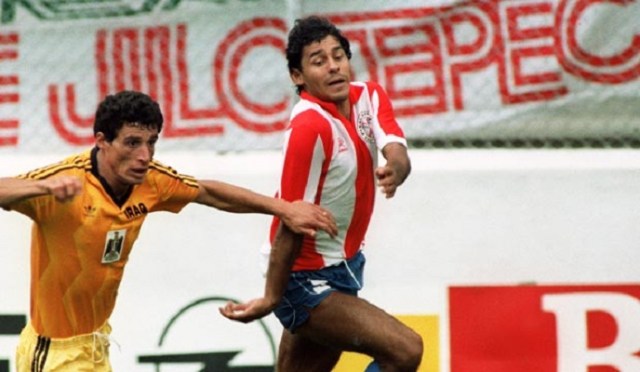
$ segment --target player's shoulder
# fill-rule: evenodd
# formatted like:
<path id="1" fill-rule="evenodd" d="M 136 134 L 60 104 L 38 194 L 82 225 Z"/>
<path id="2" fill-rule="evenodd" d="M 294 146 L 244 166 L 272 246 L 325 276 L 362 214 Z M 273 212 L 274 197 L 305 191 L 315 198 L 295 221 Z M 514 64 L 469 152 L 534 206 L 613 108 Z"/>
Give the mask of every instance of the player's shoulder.
<path id="1" fill-rule="evenodd" d="M 311 104 L 304 109 L 296 113 L 296 115 L 292 115 L 288 130 L 296 132 L 298 137 L 301 135 L 313 137 L 324 134 L 330 134 L 332 131 L 332 118 L 323 110 Z"/>
<path id="2" fill-rule="evenodd" d="M 168 174 L 173 175 L 178 174 L 177 170 L 176 170 L 172 167 L 156 159 L 153 159 L 149 164 L 149 171 L 153 171 L 158 172 L 164 174 Z"/>
<path id="3" fill-rule="evenodd" d="M 366 91 L 370 95 L 374 93 L 375 92 L 382 92 L 386 91 L 384 89 L 378 82 L 370 80 L 371 81 L 357 81 L 351 82 L 351 85 L 352 89 L 357 90 Z"/>
<path id="4" fill-rule="evenodd" d="M 149 164 L 149 168 L 147 176 L 148 179 L 154 179 L 155 182 L 159 182 L 163 179 L 174 179 L 179 180 L 189 185 L 189 186 L 198 187 L 197 181 L 194 177 L 180 173 L 174 168 L 158 160 L 154 159 Z"/>
<path id="5" fill-rule="evenodd" d="M 80 175 L 91 171 L 92 164 L 91 161 L 91 150 L 87 150 L 83 152 L 68 156 L 59 161 L 51 163 L 42 167 L 40 167 L 18 176 L 20 178 L 39 179 L 43 179 L 57 175 L 63 174 L 80 176 Z"/>
<path id="6" fill-rule="evenodd" d="M 297 125 L 313 123 L 318 124 L 322 124 L 330 122 L 331 116 L 316 102 L 304 99 L 301 99 L 294 107 L 291 113 L 291 125 L 295 126 Z"/>

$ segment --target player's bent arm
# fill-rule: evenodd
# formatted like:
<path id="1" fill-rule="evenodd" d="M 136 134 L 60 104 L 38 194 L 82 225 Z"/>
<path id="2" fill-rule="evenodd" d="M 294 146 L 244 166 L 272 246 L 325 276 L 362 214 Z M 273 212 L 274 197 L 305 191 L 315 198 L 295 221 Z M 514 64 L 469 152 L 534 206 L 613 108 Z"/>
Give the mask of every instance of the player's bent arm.
<path id="1" fill-rule="evenodd" d="M 285 226 L 280 225 L 273 242 L 269 257 L 269 262 L 266 276 L 265 291 L 264 297 L 269 305 L 275 308 L 282 298 L 286 290 L 292 266 L 301 249 L 303 236 L 296 234 Z"/>
<path id="2" fill-rule="evenodd" d="M 272 246 L 266 278 L 265 289 L 264 296 L 245 303 L 240 304 L 229 302 L 223 307 L 219 309 L 221 314 L 229 319 L 246 323 L 264 317 L 273 311 L 281 300 L 286 290 L 288 283 L 292 265 L 300 250 L 302 243 L 302 236 L 294 233 L 285 226 L 281 225 Z"/>
<path id="3" fill-rule="evenodd" d="M 301 201 L 291 202 L 266 196 L 241 187 L 214 180 L 199 181 L 200 191 L 195 201 L 198 203 L 210 206 L 220 210 L 235 213 L 260 213 L 278 216 L 285 224 L 295 232 L 314 236 L 317 229 L 324 230 L 333 237 L 337 232 L 337 227 L 331 214 L 319 206 Z"/>
<path id="4" fill-rule="evenodd" d="M 71 199 L 81 192 L 81 182 L 77 177 L 64 176 L 37 180 L 24 179 L 7 177 L 8 178 L 0 178 L 0 207 L 6 207 L 15 202 L 28 198 L 51 194 L 59 201 L 63 202 Z"/>
<path id="5" fill-rule="evenodd" d="M 199 193 L 195 201 L 202 204 L 221 210 L 234 213 L 259 213 L 270 214 L 279 213 L 277 204 L 268 205 L 267 198 L 246 189 L 219 181 L 211 180 L 199 181 L 200 188 Z"/>

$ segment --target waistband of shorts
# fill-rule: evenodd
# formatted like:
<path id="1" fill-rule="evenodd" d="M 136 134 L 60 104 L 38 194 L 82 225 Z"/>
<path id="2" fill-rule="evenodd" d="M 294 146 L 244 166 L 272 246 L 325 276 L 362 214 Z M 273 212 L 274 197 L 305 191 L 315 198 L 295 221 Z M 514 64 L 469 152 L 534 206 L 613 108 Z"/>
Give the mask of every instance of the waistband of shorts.
<path id="1" fill-rule="evenodd" d="M 35 340 L 39 338 L 45 338 L 50 340 L 50 348 L 62 348 L 75 347 L 77 346 L 95 342 L 97 337 L 104 338 L 108 338 L 111 332 L 111 326 L 107 323 L 100 327 L 95 331 L 91 333 L 78 335 L 66 338 L 51 338 L 38 334 L 34 328 L 31 322 L 28 322 L 22 332 L 23 336 Z"/>

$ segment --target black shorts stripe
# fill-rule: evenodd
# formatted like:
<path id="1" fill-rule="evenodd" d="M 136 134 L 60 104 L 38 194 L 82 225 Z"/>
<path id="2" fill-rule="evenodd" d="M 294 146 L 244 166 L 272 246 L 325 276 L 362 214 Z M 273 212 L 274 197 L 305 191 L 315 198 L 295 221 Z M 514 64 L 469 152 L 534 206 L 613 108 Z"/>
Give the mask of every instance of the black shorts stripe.
<path id="1" fill-rule="evenodd" d="M 48 354 L 49 349 L 50 347 L 51 339 L 49 338 L 45 338 L 44 347 L 40 362 L 40 366 L 39 371 L 44 371 L 44 367 Z"/>
<path id="2" fill-rule="evenodd" d="M 38 361 L 43 341 L 42 337 L 38 335 L 36 347 L 34 351 L 34 354 L 31 365 L 31 371 L 33 372 L 37 372 Z"/>
<path id="3" fill-rule="evenodd" d="M 44 371 L 44 367 L 48 354 L 49 349 L 50 347 L 51 339 L 43 336 L 38 336 L 37 341 L 36 347 L 34 351 L 34 356 L 32 360 L 31 367 L 31 372 L 37 372 Z"/>

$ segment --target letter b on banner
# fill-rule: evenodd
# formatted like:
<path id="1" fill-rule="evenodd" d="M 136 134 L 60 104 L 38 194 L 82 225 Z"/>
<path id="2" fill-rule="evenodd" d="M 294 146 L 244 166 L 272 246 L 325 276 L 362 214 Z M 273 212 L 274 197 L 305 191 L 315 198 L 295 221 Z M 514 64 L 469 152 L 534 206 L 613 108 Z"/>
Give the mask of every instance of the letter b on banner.
<path id="1" fill-rule="evenodd" d="M 640 371 L 640 357 L 635 355 L 640 349 L 640 301 L 636 298 L 620 293 L 563 293 L 544 295 L 542 301 L 543 309 L 554 314 L 556 318 L 558 365 L 558 372 L 566 372 L 585 371 L 594 366 L 608 366 L 616 368 L 620 372 L 635 372 Z M 613 341 L 609 345 L 597 348 L 589 347 L 589 327 L 588 314 L 595 312 L 603 312 L 615 319 L 616 335 Z"/>
<path id="2" fill-rule="evenodd" d="M 610 285 L 594 285 L 503 286 L 449 287 L 451 372 L 640 372 L 640 284 Z"/>

